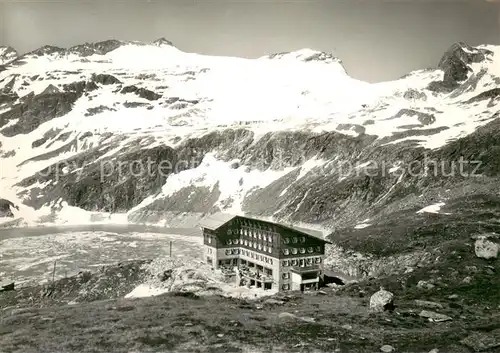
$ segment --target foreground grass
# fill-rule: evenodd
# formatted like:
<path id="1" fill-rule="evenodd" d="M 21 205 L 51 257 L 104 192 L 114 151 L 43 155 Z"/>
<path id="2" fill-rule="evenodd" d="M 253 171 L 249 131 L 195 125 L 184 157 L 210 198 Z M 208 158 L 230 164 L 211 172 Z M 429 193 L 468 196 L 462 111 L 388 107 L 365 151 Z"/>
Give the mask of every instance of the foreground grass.
<path id="1" fill-rule="evenodd" d="M 33 287 L 11 292 L 0 293 L 0 353 L 64 352 L 196 352 L 309 352 L 322 353 L 343 352 L 366 353 L 380 352 L 380 346 L 387 345 L 395 346 L 396 352 L 427 353 L 436 348 L 442 353 L 500 352 L 500 259 L 485 260 L 476 257 L 472 238 L 466 236 L 443 240 L 434 248 L 430 249 L 434 260 L 424 266 L 378 278 L 373 278 L 349 285 L 339 290 L 328 289 L 307 294 L 295 293 L 279 294 L 271 299 L 250 300 L 225 298 L 217 295 L 199 297 L 193 293 L 173 293 L 151 298 L 127 300 L 121 298 L 143 280 L 142 262 L 126 263 L 104 269 L 98 273 L 63 279 L 48 287 Z M 369 298 L 382 286 L 395 294 L 396 306 L 395 312 L 375 314 L 368 311 Z M 416 299 L 431 301 L 437 304 L 437 309 L 429 309 L 449 316 L 453 320 L 444 322 L 432 322 L 418 315 L 423 308 L 415 303 Z M 482 343 L 464 344 L 464 338 L 482 336 Z M 433 286 L 427 287 L 418 284 L 423 281 Z M 79 302 L 71 306 L 67 302 Z"/>
<path id="2" fill-rule="evenodd" d="M 201 297 L 188 293 L 172 293 L 158 297 L 128 300 L 123 299 L 99 301 L 81 304 L 39 308 L 8 308 L 3 310 L 0 325 L 0 352 L 202 352 L 378 352 L 383 344 L 391 344 L 400 352 L 427 352 L 434 348 L 439 348 L 441 352 L 471 352 L 460 341 L 470 332 L 477 330 L 491 330 L 500 328 L 500 316 L 495 313 L 487 314 L 483 312 L 478 316 L 468 315 L 465 320 L 460 318 L 463 313 L 444 302 L 446 312 L 454 317 L 452 322 L 433 323 L 416 315 L 412 309 L 412 301 L 401 302 L 395 313 L 372 314 L 368 311 L 367 298 L 355 298 L 329 290 L 323 293 L 278 295 L 276 303 L 264 300 L 250 301 L 213 296 Z"/>

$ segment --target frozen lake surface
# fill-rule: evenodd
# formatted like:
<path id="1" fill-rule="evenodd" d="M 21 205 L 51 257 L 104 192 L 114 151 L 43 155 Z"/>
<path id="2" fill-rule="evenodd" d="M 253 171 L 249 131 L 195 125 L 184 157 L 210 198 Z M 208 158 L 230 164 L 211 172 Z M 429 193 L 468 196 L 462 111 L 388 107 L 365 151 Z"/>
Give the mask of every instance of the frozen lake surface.
<path id="1" fill-rule="evenodd" d="M 73 275 L 83 270 L 95 270 L 104 265 L 115 264 L 124 261 L 140 259 L 152 259 L 164 256 L 169 256 L 171 240 L 173 257 L 190 259 L 201 258 L 202 237 L 197 229 L 175 228 L 161 228 L 136 225 L 124 226 L 100 225 L 98 226 L 23 228 L 9 229 L 0 229 L 0 282 L 14 281 L 18 283 L 29 281 L 45 282 L 51 279 L 55 261 L 56 263 L 55 279 Z"/>

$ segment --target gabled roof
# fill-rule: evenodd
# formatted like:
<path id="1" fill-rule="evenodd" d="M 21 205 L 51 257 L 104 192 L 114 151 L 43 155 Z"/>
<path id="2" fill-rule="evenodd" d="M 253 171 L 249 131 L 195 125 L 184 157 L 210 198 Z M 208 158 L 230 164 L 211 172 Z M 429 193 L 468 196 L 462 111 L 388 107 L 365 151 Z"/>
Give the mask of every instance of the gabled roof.
<path id="1" fill-rule="evenodd" d="M 211 230 L 215 230 L 219 228 L 237 216 L 232 214 L 231 214 L 219 212 L 212 214 L 201 220 L 199 223 L 200 226 Z"/>
<path id="2" fill-rule="evenodd" d="M 317 230 L 311 229 L 295 226 L 286 226 L 285 224 L 285 227 L 288 227 L 292 229 L 310 236 L 323 239 L 323 234 L 322 232 Z"/>
<path id="3" fill-rule="evenodd" d="M 315 230 L 306 228 L 283 224 L 270 221 L 253 217 L 241 216 L 236 215 L 222 212 L 218 212 L 208 216 L 200 221 L 199 224 L 200 226 L 211 230 L 215 230 L 219 228 L 236 217 L 240 217 L 244 218 L 268 223 L 299 232 L 300 233 L 320 240 L 330 244 L 332 243 L 323 238 L 323 232 Z"/>
<path id="4" fill-rule="evenodd" d="M 296 226 L 292 225 L 288 225 L 279 223 L 273 223 L 282 227 L 299 232 L 299 233 L 315 238 L 324 242 L 327 243 L 331 244 L 331 242 L 327 240 L 323 237 L 323 233 L 320 231 L 315 230 Z"/>

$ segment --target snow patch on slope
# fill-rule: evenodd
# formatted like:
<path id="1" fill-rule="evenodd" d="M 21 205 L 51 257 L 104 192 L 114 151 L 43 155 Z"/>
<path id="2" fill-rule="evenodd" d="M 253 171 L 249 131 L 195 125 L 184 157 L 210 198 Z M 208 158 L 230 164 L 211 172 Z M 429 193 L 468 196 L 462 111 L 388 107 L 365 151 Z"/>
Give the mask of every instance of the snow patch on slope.
<path id="1" fill-rule="evenodd" d="M 142 203 L 132 209 L 129 214 L 148 205 L 159 199 L 168 198 L 183 189 L 189 187 L 206 187 L 212 190 L 217 187 L 221 194 L 215 206 L 221 207 L 225 212 L 238 214 L 242 212 L 242 203 L 246 195 L 253 190 L 260 188 L 264 188 L 287 173 L 291 172 L 295 168 L 286 168 L 281 171 L 268 170 L 264 171 L 252 170 L 244 166 L 235 167 L 239 161 L 233 161 L 227 162 L 217 159 L 213 153 L 208 153 L 197 167 L 182 171 L 178 173 L 169 175 L 159 195 L 145 199 Z"/>
<path id="2" fill-rule="evenodd" d="M 167 293 L 169 291 L 166 289 L 156 288 L 150 285 L 146 284 L 142 284 L 138 286 L 134 289 L 134 290 L 127 294 L 124 298 L 130 299 L 133 298 L 140 298 L 156 296 Z"/>
<path id="3" fill-rule="evenodd" d="M 417 210 L 417 214 L 428 213 L 433 213 L 438 214 L 440 210 L 445 204 L 444 202 L 438 202 L 440 203 L 433 204 L 425 207 L 418 211 Z"/>

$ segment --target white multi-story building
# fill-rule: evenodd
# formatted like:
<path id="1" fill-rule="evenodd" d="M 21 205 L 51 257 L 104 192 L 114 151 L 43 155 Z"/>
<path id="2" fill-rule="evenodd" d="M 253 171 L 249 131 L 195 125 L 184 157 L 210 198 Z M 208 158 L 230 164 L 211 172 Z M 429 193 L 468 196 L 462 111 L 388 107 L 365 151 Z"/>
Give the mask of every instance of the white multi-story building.
<path id="1" fill-rule="evenodd" d="M 330 242 L 323 239 L 320 232 L 296 227 L 273 223 L 268 221 L 222 213 L 216 213 L 204 219 L 200 223 L 204 238 L 204 260 L 215 268 L 226 267 L 231 268 L 238 267 L 237 280 L 263 289 L 292 290 L 306 290 L 319 288 L 320 279 L 323 275 L 323 263 L 325 251 L 325 244 Z"/>

